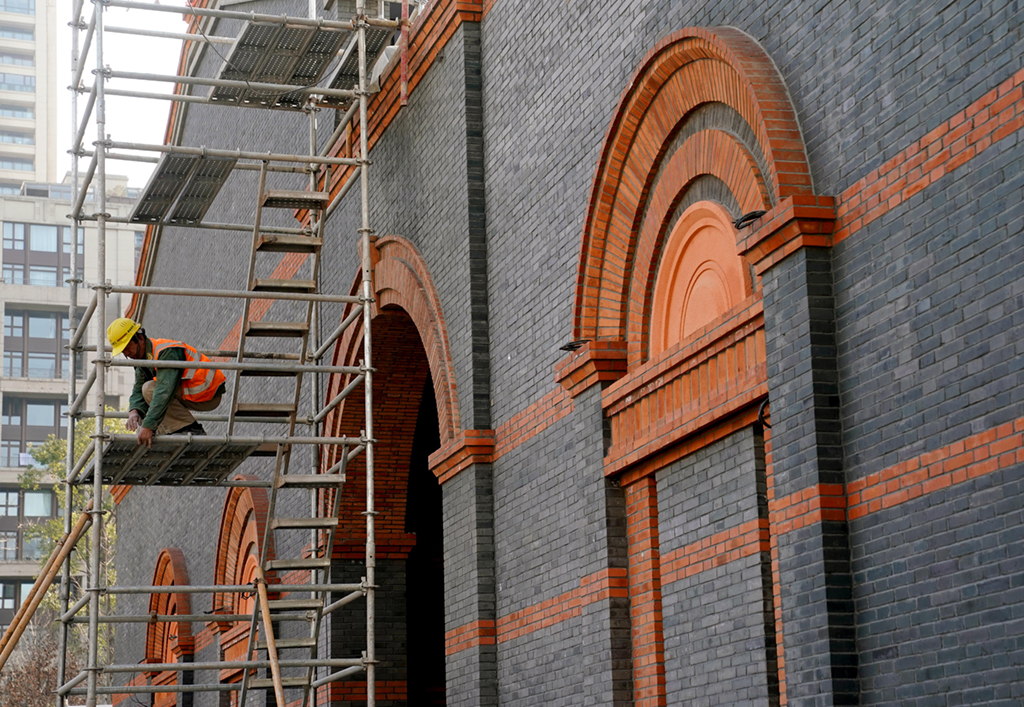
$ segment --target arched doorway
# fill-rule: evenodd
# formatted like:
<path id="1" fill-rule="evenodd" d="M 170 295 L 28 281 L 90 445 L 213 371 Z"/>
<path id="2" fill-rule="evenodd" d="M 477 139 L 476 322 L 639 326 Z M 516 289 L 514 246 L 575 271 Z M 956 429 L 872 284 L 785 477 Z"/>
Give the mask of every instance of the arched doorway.
<path id="1" fill-rule="evenodd" d="M 404 308 L 391 304 L 378 310 L 372 324 L 374 432 L 378 442 L 375 461 L 376 568 L 377 700 L 414 705 L 445 705 L 444 596 L 441 488 L 428 466 L 428 456 L 441 445 L 438 409 L 430 363 L 415 321 Z M 364 572 L 365 508 L 365 463 L 360 456 L 347 469 L 332 568 L 332 581 L 340 583 L 359 582 Z M 331 656 L 356 657 L 364 649 L 365 619 L 364 604 L 357 602 L 331 616 Z M 329 426 L 333 434 L 357 436 L 364 427 L 362 397 L 348 399 Z M 354 680 L 335 683 L 331 690 L 331 704 L 341 705 L 365 701 L 365 683 Z M 362 358 L 361 336 L 341 341 L 342 359 L 355 362 Z"/>

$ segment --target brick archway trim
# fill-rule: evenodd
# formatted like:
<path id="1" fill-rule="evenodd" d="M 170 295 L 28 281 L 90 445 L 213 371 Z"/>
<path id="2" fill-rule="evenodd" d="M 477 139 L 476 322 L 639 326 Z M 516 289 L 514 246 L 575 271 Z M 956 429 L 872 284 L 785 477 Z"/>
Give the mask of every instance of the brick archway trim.
<path id="1" fill-rule="evenodd" d="M 377 316 L 383 307 L 400 307 L 410 316 L 419 334 L 428 362 L 437 405 L 440 438 L 442 446 L 451 441 L 461 432 L 455 373 L 441 303 L 426 262 L 413 244 L 407 239 L 397 235 L 388 235 L 377 239 L 374 248 L 374 286 L 376 301 L 373 307 L 373 316 Z M 357 365 L 362 357 L 362 326 L 358 325 L 345 332 L 335 349 L 333 365 Z M 343 376 L 332 375 L 327 397 L 328 401 L 347 384 Z M 328 420 L 328 428 L 340 418 L 344 402 Z M 358 295 L 360 278 L 358 274 L 349 292 Z M 346 317 L 351 310 L 351 306 L 343 312 Z"/>
<path id="2" fill-rule="evenodd" d="M 736 198 L 744 213 L 759 209 L 766 210 L 771 206 L 768 192 L 753 157 L 743 144 L 731 135 L 719 130 L 706 130 L 690 136 L 664 163 L 661 176 L 654 185 L 642 224 L 637 235 L 635 266 L 630 280 L 627 319 L 628 362 L 630 366 L 638 365 L 647 353 L 653 286 L 667 232 L 680 200 L 693 180 L 703 175 L 714 175 L 722 179 Z M 720 165 L 729 165 L 724 172 Z"/>
<path id="3" fill-rule="evenodd" d="M 174 652 L 179 655 L 193 655 L 195 644 L 191 622 L 177 622 L 176 624 L 166 623 L 156 623 L 147 625 L 145 653 L 146 663 L 163 663 L 165 644 L 169 641 Z M 185 557 L 181 549 L 174 547 L 165 547 L 159 552 L 153 576 L 153 586 L 186 586 L 190 584 Z M 175 613 L 185 615 L 192 614 L 189 593 L 165 594 L 150 594 L 149 611 L 167 615 L 173 601 Z M 176 630 L 176 636 L 170 637 L 170 631 L 172 624 Z"/>
<path id="4" fill-rule="evenodd" d="M 768 166 L 765 181 L 772 202 L 785 197 L 813 195 L 811 177 L 799 127 L 783 81 L 767 54 L 751 37 L 732 27 L 683 29 L 662 40 L 647 54 L 624 92 L 606 134 L 593 181 L 582 238 L 574 314 L 575 339 L 624 340 L 626 335 L 627 301 L 636 258 L 637 239 L 648 198 L 669 145 L 688 114 L 701 105 L 714 102 L 723 103 L 737 112 L 751 128 Z M 719 159 L 712 173 L 729 184 L 730 174 Z"/>
<path id="5" fill-rule="evenodd" d="M 245 550 L 253 545 L 260 549 L 267 529 L 268 498 L 265 490 L 257 487 L 233 487 L 228 491 L 222 514 L 214 571 L 214 584 L 232 585 L 242 583 L 241 573 L 245 566 Z M 233 613 L 240 596 L 236 593 L 223 593 L 213 595 L 213 613 Z M 257 480 L 254 476 L 240 474 L 235 476 L 236 480 Z M 268 547 L 269 559 L 274 557 L 274 545 L 272 535 Z M 273 572 L 267 572 L 267 582 L 272 581 Z"/>

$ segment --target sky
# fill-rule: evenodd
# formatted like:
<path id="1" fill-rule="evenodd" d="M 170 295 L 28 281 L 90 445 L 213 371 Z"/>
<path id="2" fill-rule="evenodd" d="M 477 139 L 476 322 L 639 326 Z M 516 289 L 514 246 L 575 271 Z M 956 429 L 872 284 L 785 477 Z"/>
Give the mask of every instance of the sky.
<path id="1" fill-rule="evenodd" d="M 176 73 L 182 41 L 125 35 L 108 32 L 104 36 L 104 63 L 114 70 L 172 75 Z M 110 96 L 107 100 L 107 132 L 114 141 L 163 144 L 171 102 L 162 100 L 140 99 Z M 66 89 L 71 81 L 71 31 L 68 26 L 72 10 L 72 0 L 56 0 L 57 19 L 58 113 L 57 134 L 58 142 L 57 173 L 59 181 L 71 166 L 71 157 L 67 153 L 71 143 L 71 92 Z M 107 26 L 138 27 L 185 33 L 187 25 L 179 14 L 107 8 L 103 17 Z M 153 164 L 122 161 L 108 162 L 106 173 L 128 175 L 130 187 L 144 187 L 153 169 Z M 169 93 L 173 92 L 173 83 L 129 81 L 108 81 L 110 87 L 148 92 Z M 90 145 L 96 138 L 95 128 L 92 124 L 87 132 L 86 144 Z M 184 5 L 184 0 L 159 0 L 162 5 Z M 86 1 L 83 15 L 87 22 L 93 3 Z M 87 70 L 83 83 L 89 87 L 92 82 L 91 68 Z M 90 68 L 95 65 L 95 43 L 88 58 Z M 84 109 L 85 97 L 79 99 L 79 110 Z"/>

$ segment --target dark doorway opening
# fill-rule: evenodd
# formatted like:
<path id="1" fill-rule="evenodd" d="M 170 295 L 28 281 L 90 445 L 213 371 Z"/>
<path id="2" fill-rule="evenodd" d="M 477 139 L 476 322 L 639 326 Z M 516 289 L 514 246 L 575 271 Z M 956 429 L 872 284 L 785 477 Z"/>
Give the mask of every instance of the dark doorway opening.
<path id="1" fill-rule="evenodd" d="M 429 467 L 428 456 L 440 447 L 438 417 L 432 382 L 427 378 L 418 413 L 409 470 L 406 532 L 416 534 L 416 543 L 407 560 L 406 586 L 408 705 L 445 705 L 445 655 L 442 493 L 440 485 Z"/>

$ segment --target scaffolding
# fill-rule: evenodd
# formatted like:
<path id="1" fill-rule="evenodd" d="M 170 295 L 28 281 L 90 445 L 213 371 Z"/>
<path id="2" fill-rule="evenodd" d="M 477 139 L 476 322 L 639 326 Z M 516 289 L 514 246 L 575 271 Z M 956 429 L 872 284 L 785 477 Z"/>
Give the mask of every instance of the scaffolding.
<path id="1" fill-rule="evenodd" d="M 310 0 L 307 16 L 296 17 L 118 0 L 93 0 L 92 16 L 84 20 L 85 0 L 75 0 L 72 17 L 72 181 L 74 186 L 69 317 L 72 323 L 68 410 L 70 419 L 93 418 L 93 434 L 84 454 L 75 456 L 75 423 L 68 424 L 65 533 L 0 645 L 1 669 L 48 588 L 59 577 L 61 606 L 57 706 L 80 694 L 93 707 L 102 694 L 232 692 L 241 706 L 254 691 L 272 693 L 277 705 L 315 703 L 317 687 L 365 673 L 367 705 L 375 706 L 375 574 L 374 435 L 372 411 L 371 305 L 373 301 L 368 167 L 368 110 L 373 65 L 398 36 L 401 102 L 406 103 L 410 0 L 402 0 L 400 20 L 368 13 L 367 0 L 355 0 L 351 19 L 318 18 L 315 0 Z M 137 443 L 135 435 L 107 433 L 104 420 L 121 415 L 104 410 L 110 367 L 189 368 L 189 362 L 113 359 L 106 348 L 107 299 L 115 295 L 228 298 L 240 301 L 242 326 L 236 349 L 203 351 L 214 358 L 201 367 L 226 373 L 228 414 L 195 414 L 196 419 L 227 422 L 226 435 L 157 435 L 151 447 Z M 260 487 L 270 499 L 253 584 L 202 586 L 105 586 L 102 572 L 103 494 L 110 485 L 191 488 Z M 116 142 L 105 131 L 108 95 L 254 109 L 305 112 L 309 117 L 309 153 L 297 154 Z M 216 621 L 250 623 L 243 660 L 104 665 L 98 649 L 101 624 L 210 623 L 211 614 L 102 614 L 102 596 L 172 594 L 255 595 L 251 613 L 216 614 Z M 106 225 L 126 221 L 163 229 L 179 227 L 253 233 L 245 291 L 143 286 L 115 286 L 106 280 Z M 104 59 L 104 38 L 107 32 L 183 40 L 228 48 L 219 77 L 167 76 L 110 69 Z M 357 296 L 321 292 L 320 259 L 325 223 L 340 200 L 359 183 L 361 279 Z M 331 557 L 348 463 L 361 455 L 365 466 L 365 569 L 360 583 L 331 583 Z M 110 159 L 156 163 L 154 172 L 129 218 L 116 219 L 106 213 L 106 172 Z M 259 172 L 253 224 L 213 223 L 204 218 L 228 177 L 239 170 Z M 365 649 L 361 655 L 338 658 L 322 656 L 324 618 L 359 600 L 365 601 Z M 104 25 L 108 8 L 185 15 L 191 20 L 188 34 Z M 78 304 L 78 239 L 85 221 L 96 224 L 98 273 L 91 302 L 83 313 Z M 364 428 L 358 437 L 323 435 L 320 428 L 332 410 L 362 389 Z M 288 402 L 241 401 L 240 388 L 270 377 L 295 379 Z M 259 278 L 257 263 L 274 254 L 301 254 L 308 273 L 287 279 Z M 361 329 L 362 359 L 359 366 L 326 365 L 323 360 L 349 328 Z M 101 675 L 165 672 L 190 675 L 172 685 L 101 686 Z M 300 473 L 292 462 L 292 449 L 304 445 L 337 450 L 333 466 Z M 85 669 L 72 676 L 66 671 L 70 626 L 88 625 L 88 660 Z M 79 541 L 89 543 L 89 586 L 73 604 L 71 551 Z M 279 516 L 278 493 L 285 488 L 310 492 L 309 517 Z M 255 300 L 288 302 L 305 316 L 272 323 L 252 314 Z M 275 533 L 306 532 L 309 541 L 298 557 L 276 557 L 269 551 Z M 173 82 L 179 89 L 171 95 L 107 88 L 111 79 Z M 348 313 L 336 330 L 320 341 L 321 306 L 340 302 Z M 297 227 L 262 226 L 263 214 L 272 208 L 307 214 Z M 359 131 L 357 155 L 331 158 L 326 154 L 346 129 Z M 336 112 L 335 129 L 323 150 L 318 150 L 316 112 L 322 108 Z M 235 473 L 252 457 L 273 457 L 273 473 L 265 479 Z M 344 389 L 320 407 L 319 375 L 343 375 Z M 268 188 L 269 173 L 281 173 L 306 183 L 293 191 Z M 92 499 L 77 519 L 73 518 L 73 488 L 91 488 Z M 308 623 L 308 638 L 280 638 L 273 626 Z M 241 670 L 240 683 L 194 680 L 195 675 Z M 243 30 L 236 36 L 217 36 L 213 26 L 218 20 L 240 20 Z M 95 351 L 87 379 L 79 385 L 75 368 L 80 353 Z M 312 381 L 313 411 L 306 417 L 298 414 L 305 381 Z M 338 195 L 331 199 L 332 169 L 352 168 Z M 242 425 L 278 423 L 278 435 L 242 433 Z M 260 351 L 261 340 L 293 343 L 290 353 Z M 282 583 L 284 573 L 308 573 L 308 581 Z M 82 211 L 91 186 L 95 195 L 96 213 Z M 86 148 L 88 125 L 95 124 L 96 142 Z M 96 345 L 82 344 L 90 326 Z M 92 85 L 83 83 L 92 64 Z"/>

